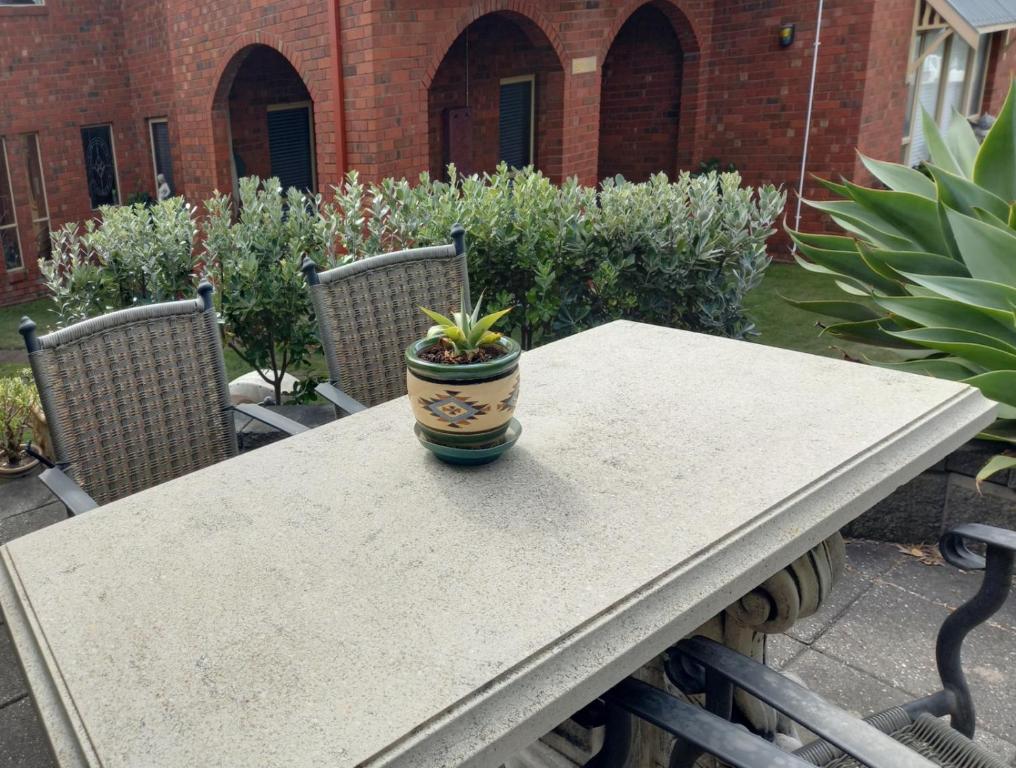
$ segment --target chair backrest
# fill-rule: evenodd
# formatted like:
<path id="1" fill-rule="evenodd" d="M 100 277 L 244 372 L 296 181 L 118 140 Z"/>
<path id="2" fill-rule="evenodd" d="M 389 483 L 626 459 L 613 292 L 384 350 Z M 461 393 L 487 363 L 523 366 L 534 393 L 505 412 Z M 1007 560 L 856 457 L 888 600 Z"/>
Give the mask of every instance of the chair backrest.
<path id="1" fill-rule="evenodd" d="M 26 318 L 21 329 L 51 435 L 56 460 L 75 481 L 101 505 L 236 455 L 237 445 L 221 343 L 211 299 L 212 285 L 202 282 L 197 299 L 140 306 L 89 319 L 41 337 L 34 336 L 35 325 Z"/>
<path id="2" fill-rule="evenodd" d="M 403 353 L 408 345 L 425 335 L 432 322 L 418 309 L 423 306 L 443 313 L 458 309 L 463 291 L 469 292 L 468 271 L 462 227 L 452 230 L 453 243 L 446 245 L 412 249 L 370 257 L 320 273 L 309 261 L 304 265 L 331 381 L 349 395 L 368 407 L 406 394 L 406 380 Z"/>

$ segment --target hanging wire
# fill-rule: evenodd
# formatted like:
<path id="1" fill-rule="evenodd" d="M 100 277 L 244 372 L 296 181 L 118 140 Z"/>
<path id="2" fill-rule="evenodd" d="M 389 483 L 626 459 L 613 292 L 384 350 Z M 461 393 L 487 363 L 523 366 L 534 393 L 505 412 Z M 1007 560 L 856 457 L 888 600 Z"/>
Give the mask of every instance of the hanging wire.
<path id="1" fill-rule="evenodd" d="M 808 157 L 813 108 L 814 103 L 818 61 L 821 42 L 821 34 L 824 4 L 824 0 L 819 0 L 813 55 L 812 67 L 806 118 L 800 174 L 795 219 L 795 230 L 799 230 L 802 213 L 802 207 Z M 791 251 L 796 253 L 796 242 Z"/>

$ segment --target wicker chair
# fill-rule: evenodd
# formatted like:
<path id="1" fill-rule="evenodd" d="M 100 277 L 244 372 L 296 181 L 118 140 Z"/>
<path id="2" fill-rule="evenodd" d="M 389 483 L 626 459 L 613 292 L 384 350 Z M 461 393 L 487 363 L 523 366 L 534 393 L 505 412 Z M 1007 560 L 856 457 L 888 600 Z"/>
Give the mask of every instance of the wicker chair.
<path id="1" fill-rule="evenodd" d="M 329 371 L 329 382 L 319 385 L 316 391 L 335 406 L 337 416 L 352 414 L 407 393 L 403 352 L 409 344 L 425 335 L 431 323 L 418 307 L 424 306 L 442 311 L 458 306 L 463 290 L 468 294 L 469 286 L 463 227 L 456 225 L 451 232 L 452 243 L 448 245 L 418 248 L 374 256 L 319 273 L 313 261 L 306 257 L 302 267 L 308 284 Z"/>
<path id="2" fill-rule="evenodd" d="M 625 764 L 632 716 L 648 721 L 677 737 L 670 763 L 671 768 L 691 768 L 703 754 L 712 755 L 735 768 L 793 767 L 868 768 L 1006 768 L 1006 763 L 971 741 L 975 730 L 975 708 L 961 665 L 961 648 L 966 635 L 1003 607 L 1011 588 L 1016 558 L 1016 532 L 979 524 L 963 524 L 944 534 L 939 546 L 946 561 L 965 570 L 986 570 L 979 591 L 945 620 L 937 638 L 936 659 L 943 688 L 928 696 L 860 720 L 830 704 L 816 694 L 754 660 L 701 636 L 681 641 L 667 653 L 666 667 L 669 680 L 687 695 L 705 695 L 705 710 L 644 682 L 629 678 L 601 699 L 600 724 L 607 725 L 605 747 L 586 767 L 606 768 Z M 781 751 L 766 739 L 730 722 L 735 686 L 766 703 L 819 736 L 818 740 L 791 753 Z M 987 551 L 983 557 L 970 550 L 970 544 Z M 949 715 L 949 724 L 940 719 Z"/>
<path id="3" fill-rule="evenodd" d="M 203 280 L 196 299 L 148 305 L 117 311 L 37 338 L 35 322 L 23 317 L 19 330 L 24 338 L 49 429 L 56 461 L 39 477 L 74 515 L 236 455 L 238 450 L 232 410 L 238 411 L 291 435 L 307 428 L 257 405 L 231 405 L 220 337 L 211 298 L 212 286 Z"/>

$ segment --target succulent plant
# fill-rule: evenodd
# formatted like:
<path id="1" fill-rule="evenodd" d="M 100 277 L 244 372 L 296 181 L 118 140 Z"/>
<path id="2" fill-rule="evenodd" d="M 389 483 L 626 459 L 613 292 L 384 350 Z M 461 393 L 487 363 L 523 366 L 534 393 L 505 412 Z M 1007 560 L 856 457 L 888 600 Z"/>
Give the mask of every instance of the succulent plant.
<path id="1" fill-rule="evenodd" d="M 452 319 L 427 308 L 419 307 L 436 324 L 429 329 L 427 338 L 438 338 L 449 347 L 454 358 L 462 363 L 474 360 L 482 348 L 496 345 L 501 338 L 501 334 L 490 330 L 498 321 L 511 311 L 511 307 L 480 317 L 483 298 L 482 293 L 474 308 L 470 312 L 466 293 L 463 289 L 459 313 L 454 311 Z"/>
<path id="2" fill-rule="evenodd" d="M 957 113 L 943 135 L 929 114 L 923 114 L 923 127 L 931 154 L 926 174 L 904 165 L 879 161 L 860 155 L 865 167 L 888 189 L 872 189 L 849 183 L 822 182 L 843 200 L 807 201 L 810 206 L 829 215 L 848 235 L 805 234 L 788 230 L 803 257 L 794 254 L 802 268 L 829 276 L 845 293 L 842 301 L 793 301 L 793 305 L 838 319 L 824 327 L 823 333 L 854 342 L 890 348 L 902 356 L 901 362 L 879 362 L 885 366 L 969 383 L 1000 404 L 1000 419 L 979 436 L 1016 447 L 1016 90 L 1015 82 L 996 122 L 980 146 L 968 121 Z M 999 455 L 985 466 L 978 479 L 1016 465 L 1016 455 Z"/>
<path id="3" fill-rule="evenodd" d="M 25 431 L 29 421 L 32 407 L 38 402 L 38 396 L 29 370 L 25 369 L 20 375 L 0 378 L 0 456 L 5 457 L 7 463 L 12 466 L 17 466 L 25 455 L 22 443 Z"/>

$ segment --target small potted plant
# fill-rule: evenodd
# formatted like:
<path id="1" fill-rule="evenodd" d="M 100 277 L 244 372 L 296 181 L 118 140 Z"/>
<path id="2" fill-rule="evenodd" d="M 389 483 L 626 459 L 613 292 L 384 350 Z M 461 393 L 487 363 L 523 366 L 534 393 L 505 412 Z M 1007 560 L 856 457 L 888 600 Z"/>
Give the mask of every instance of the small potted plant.
<path id="1" fill-rule="evenodd" d="M 520 380 L 518 366 L 521 349 L 515 341 L 491 329 L 511 308 L 481 316 L 482 296 L 470 312 L 464 291 L 460 309 L 451 319 L 430 309 L 420 308 L 435 323 L 426 336 L 409 346 L 405 352 L 408 394 L 417 424 L 416 430 L 421 442 L 443 460 L 460 464 L 479 464 L 494 460 L 510 448 L 518 438 L 521 428 L 513 416 L 518 396 Z"/>
<path id="2" fill-rule="evenodd" d="M 32 410 L 38 401 L 38 395 L 32 382 L 30 373 L 26 370 L 19 376 L 0 378 L 0 477 L 10 477 L 26 473 L 38 464 L 38 460 L 28 455 L 23 439 L 31 417 Z"/>

